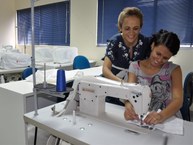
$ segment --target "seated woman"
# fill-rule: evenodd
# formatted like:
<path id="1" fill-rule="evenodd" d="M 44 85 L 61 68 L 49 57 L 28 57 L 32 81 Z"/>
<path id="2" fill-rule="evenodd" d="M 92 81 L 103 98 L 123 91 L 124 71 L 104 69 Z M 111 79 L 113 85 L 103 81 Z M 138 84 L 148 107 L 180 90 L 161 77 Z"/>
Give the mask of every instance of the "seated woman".
<path id="1" fill-rule="evenodd" d="M 156 124 L 161 123 L 170 117 L 174 115 L 181 117 L 181 115 L 179 111 L 181 107 L 183 102 L 182 85 L 182 72 L 180 66 L 169 61 L 172 56 L 176 55 L 179 50 L 180 46 L 180 41 L 178 37 L 175 33 L 164 30 L 160 30 L 160 31 L 152 36 L 151 47 L 151 53 L 149 58 L 144 60 L 139 61 L 135 61 L 130 64 L 129 71 L 128 82 L 133 83 L 137 82 L 138 83 L 148 85 L 150 86 L 152 93 L 152 97 L 149 109 L 150 112 L 144 120 L 145 123 L 150 124 Z M 126 100 L 125 103 L 125 109 L 124 116 L 126 120 L 134 120 L 139 118 L 130 102 Z M 158 112 L 158 109 L 161 109 L 161 112 Z"/>

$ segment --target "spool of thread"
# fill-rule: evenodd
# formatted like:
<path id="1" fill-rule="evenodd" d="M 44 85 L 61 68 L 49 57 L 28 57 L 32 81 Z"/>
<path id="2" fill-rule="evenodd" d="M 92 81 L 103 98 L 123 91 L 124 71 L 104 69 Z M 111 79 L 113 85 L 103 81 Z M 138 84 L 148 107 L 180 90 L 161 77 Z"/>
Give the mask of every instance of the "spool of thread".
<path id="1" fill-rule="evenodd" d="M 66 84 L 65 71 L 62 69 L 58 69 L 57 74 L 56 90 L 58 92 L 62 92 L 66 91 Z"/>

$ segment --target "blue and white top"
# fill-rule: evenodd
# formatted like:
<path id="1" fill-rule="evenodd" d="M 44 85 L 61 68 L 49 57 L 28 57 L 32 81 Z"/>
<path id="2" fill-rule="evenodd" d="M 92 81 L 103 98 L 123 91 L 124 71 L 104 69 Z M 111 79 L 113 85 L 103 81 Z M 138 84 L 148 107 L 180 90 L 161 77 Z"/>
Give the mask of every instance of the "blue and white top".
<path id="1" fill-rule="evenodd" d="M 142 60 L 148 57 L 150 52 L 150 38 L 148 37 L 146 37 L 141 34 L 139 34 L 138 42 L 136 44 L 132 49 L 132 53 L 131 51 L 130 53 L 131 49 L 126 46 L 122 37 L 121 33 L 118 33 L 110 38 L 107 42 L 107 47 L 105 56 L 107 56 L 111 61 L 113 65 L 112 66 L 112 73 L 118 76 L 119 78 L 124 79 L 125 76 L 127 76 L 128 69 L 131 61 Z"/>

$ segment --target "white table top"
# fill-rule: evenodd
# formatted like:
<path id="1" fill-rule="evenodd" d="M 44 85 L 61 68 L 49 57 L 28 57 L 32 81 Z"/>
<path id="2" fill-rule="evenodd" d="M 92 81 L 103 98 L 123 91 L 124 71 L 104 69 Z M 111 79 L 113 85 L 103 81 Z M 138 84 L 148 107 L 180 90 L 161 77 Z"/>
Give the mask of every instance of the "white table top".
<path id="1" fill-rule="evenodd" d="M 26 68 L 15 68 L 13 69 L 0 69 L 0 74 L 2 74 L 15 73 L 21 72 Z"/>
<path id="2" fill-rule="evenodd" d="M 22 81 L 15 81 L 7 83 L 1 84 L 0 83 L 0 87 L 16 93 L 19 93 L 23 95 L 29 95 L 33 93 L 33 84 L 32 82 L 28 82 L 24 80 L 20 80 Z"/>
<path id="3" fill-rule="evenodd" d="M 72 66 L 73 64 L 72 62 L 64 63 L 58 63 L 50 62 L 46 62 L 46 67 L 52 69 L 50 68 L 55 69 L 57 69 L 61 67 L 63 68 Z M 4 69 L 0 69 L 0 74 L 4 74 L 19 73 L 23 71 L 23 70 L 27 68 L 28 67 L 22 67 L 18 68 Z M 36 62 L 36 66 L 34 67 L 41 69 L 43 69 L 44 65 L 44 62 Z M 89 62 L 90 64 L 95 63 L 97 62 L 93 60 L 89 60 Z"/>
<path id="4" fill-rule="evenodd" d="M 0 87 L 16 93 L 19 93 L 23 95 L 28 95 L 33 93 L 33 87 L 32 78 L 32 74 L 31 76 L 26 79 L 28 80 L 17 81 L 1 84 L 0 83 Z M 73 70 L 65 71 L 66 77 L 66 82 L 74 80 L 74 78 L 77 73 L 77 72 L 81 72 L 86 76 L 96 76 L 102 74 L 102 66 L 98 67 L 95 67 L 87 69 L 77 70 Z M 52 69 L 47 71 L 47 82 L 49 83 L 56 84 L 56 75 L 57 69 Z M 38 70 L 36 73 L 36 83 L 42 83 L 43 81 L 43 71 Z"/>
<path id="5" fill-rule="evenodd" d="M 61 67 L 63 67 L 61 68 L 65 67 L 63 68 L 68 67 L 73 65 L 73 62 L 59 63 L 50 62 L 46 62 L 46 67 L 51 68 L 56 68 L 57 69 Z M 40 66 L 44 66 L 44 62 L 36 62 L 36 64 Z M 97 62 L 94 60 L 89 60 L 89 62 L 90 64 L 95 63 Z"/>
<path id="6" fill-rule="evenodd" d="M 123 110 L 125 109 L 120 106 L 115 105 L 107 103 L 106 108 L 106 113 L 102 116 L 103 120 L 99 118 L 92 117 L 81 113 L 77 111 L 76 114 L 76 124 L 73 124 L 73 119 L 72 114 L 67 115 L 59 117 L 53 116 L 51 109 L 51 106 L 38 110 L 39 115 L 34 117 L 34 112 L 28 113 L 24 115 L 24 120 L 28 123 L 38 127 L 56 136 L 73 144 L 78 145 L 86 144 L 99 145 L 115 145 L 120 144 L 124 145 L 129 144 L 142 145 L 163 145 L 164 139 L 163 132 L 158 130 L 151 131 L 146 129 L 135 126 L 136 125 L 129 124 L 124 120 L 123 115 Z M 184 135 L 179 135 L 167 134 L 168 138 L 168 145 L 182 145 L 180 144 L 187 145 L 192 144 L 193 138 L 192 139 L 193 129 L 193 123 L 188 122 L 184 121 Z M 65 102 L 63 102 L 56 105 L 56 108 L 62 108 Z M 138 135 L 129 131 L 127 129 L 135 130 L 140 132 Z M 103 121 L 105 117 L 107 121 Z"/>
<path id="7" fill-rule="evenodd" d="M 20 73 L 24 71 L 22 70 L 24 70 L 28 67 L 21 67 L 19 68 L 4 69 L 0 69 L 0 74 L 7 74 L 16 73 Z M 44 68 L 42 66 L 38 65 L 35 67 L 39 69 Z"/>
<path id="8" fill-rule="evenodd" d="M 79 75 L 90 76 L 97 76 L 102 74 L 102 66 L 98 66 L 100 67 L 93 67 L 85 69 L 68 70 L 65 70 L 66 82 L 68 82 L 74 80 L 75 77 Z M 47 83 L 55 84 L 56 83 L 56 79 L 57 69 L 50 69 L 46 70 L 46 79 Z M 36 73 L 36 83 L 42 83 L 44 80 L 44 71 L 42 70 L 38 70 Z M 32 75 L 25 79 L 28 81 L 32 82 Z"/>

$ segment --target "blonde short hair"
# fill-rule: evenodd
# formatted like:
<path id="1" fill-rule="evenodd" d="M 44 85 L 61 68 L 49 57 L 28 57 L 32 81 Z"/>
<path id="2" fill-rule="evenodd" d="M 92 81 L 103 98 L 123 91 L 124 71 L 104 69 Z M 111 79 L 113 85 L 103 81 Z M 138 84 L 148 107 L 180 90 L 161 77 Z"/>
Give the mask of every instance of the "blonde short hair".
<path id="1" fill-rule="evenodd" d="M 119 32 L 121 30 L 123 22 L 125 18 L 131 16 L 135 16 L 140 19 L 140 26 L 142 29 L 143 23 L 143 15 L 139 8 L 135 7 L 126 7 L 126 9 L 125 7 L 119 15 L 118 20 L 118 26 Z"/>

